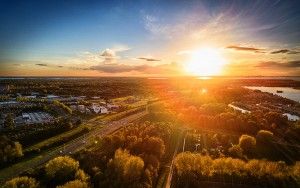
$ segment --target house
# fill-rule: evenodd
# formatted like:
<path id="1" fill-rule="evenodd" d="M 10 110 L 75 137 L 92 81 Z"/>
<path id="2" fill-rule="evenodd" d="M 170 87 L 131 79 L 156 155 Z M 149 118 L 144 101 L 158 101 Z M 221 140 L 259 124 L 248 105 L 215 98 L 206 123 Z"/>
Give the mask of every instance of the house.
<path id="1" fill-rule="evenodd" d="M 106 107 L 102 106 L 101 106 L 97 103 L 93 103 L 91 107 L 91 109 L 95 112 L 93 113 L 99 114 L 97 113 L 105 114 L 109 113 L 108 109 Z"/>
<path id="2" fill-rule="evenodd" d="M 29 114 L 25 113 L 22 113 L 22 118 L 25 119 L 30 119 L 30 118 Z"/>
<path id="3" fill-rule="evenodd" d="M 24 96 L 24 98 L 29 99 L 35 99 L 37 97 L 35 95 L 31 95 L 29 96 Z"/>
<path id="4" fill-rule="evenodd" d="M 107 108 L 110 110 L 118 110 L 120 106 L 118 105 L 111 104 L 107 104 Z"/>
<path id="5" fill-rule="evenodd" d="M 101 114 L 105 114 L 109 113 L 108 109 L 105 107 L 104 106 L 100 106 L 100 112 Z"/>
<path id="6" fill-rule="evenodd" d="M 58 99 L 59 97 L 60 96 L 52 95 L 47 95 L 47 99 Z"/>
<path id="7" fill-rule="evenodd" d="M 91 113 L 90 109 L 86 108 L 85 111 L 86 114 L 91 114 Z"/>
<path id="8" fill-rule="evenodd" d="M 101 113 L 101 109 L 99 105 L 100 104 L 94 103 L 93 103 L 91 107 L 91 108 L 97 115 L 100 111 Z"/>
<path id="9" fill-rule="evenodd" d="M 34 96 L 38 96 L 39 94 L 39 92 L 31 92 L 31 95 Z"/>
<path id="10" fill-rule="evenodd" d="M 86 108 L 85 107 L 84 105 L 78 105 L 78 109 L 81 113 L 85 113 Z"/>
<path id="11" fill-rule="evenodd" d="M 77 106 L 75 105 L 70 105 L 70 107 L 73 111 L 77 110 Z"/>

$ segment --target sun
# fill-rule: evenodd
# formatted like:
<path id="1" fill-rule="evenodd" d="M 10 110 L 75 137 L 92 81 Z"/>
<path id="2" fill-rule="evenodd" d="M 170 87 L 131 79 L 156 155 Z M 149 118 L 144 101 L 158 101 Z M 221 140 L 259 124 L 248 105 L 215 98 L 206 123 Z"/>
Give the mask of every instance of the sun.
<path id="1" fill-rule="evenodd" d="M 226 62 L 219 49 L 215 48 L 202 48 L 195 51 L 193 51 L 189 61 L 185 64 L 185 70 L 186 72 L 195 76 L 213 76 L 218 75 L 221 73 L 222 69 Z"/>

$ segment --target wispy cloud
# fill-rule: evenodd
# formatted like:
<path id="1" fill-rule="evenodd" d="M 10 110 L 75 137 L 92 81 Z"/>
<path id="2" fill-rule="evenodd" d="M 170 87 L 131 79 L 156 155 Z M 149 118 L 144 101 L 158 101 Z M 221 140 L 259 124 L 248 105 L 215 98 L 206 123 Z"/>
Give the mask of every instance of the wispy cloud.
<path id="1" fill-rule="evenodd" d="M 170 63 L 172 64 L 163 64 L 152 66 L 146 64 L 138 65 L 114 64 L 116 65 L 99 65 L 90 67 L 90 70 L 96 70 L 100 72 L 107 73 L 112 73 L 114 74 L 119 73 L 138 72 L 144 74 L 162 74 L 171 75 L 178 74 L 180 73 L 180 69 L 178 64 L 174 63 Z"/>
<path id="2" fill-rule="evenodd" d="M 265 53 L 265 49 L 253 47 L 242 46 L 234 45 L 230 45 L 232 46 L 228 46 L 225 48 L 230 49 L 238 51 L 254 52 L 257 53 Z"/>
<path id="3" fill-rule="evenodd" d="M 51 67 L 54 68 L 52 67 L 57 68 L 61 68 L 65 67 L 62 65 L 58 65 L 43 63 L 38 63 L 34 65 L 37 65 L 35 66 L 47 67 Z"/>
<path id="4" fill-rule="evenodd" d="M 15 66 L 23 66 L 23 64 L 17 63 L 15 63 L 11 65 Z"/>
<path id="5" fill-rule="evenodd" d="M 162 60 L 153 58 L 143 57 L 138 57 L 137 59 L 148 61 L 151 61 L 149 62 L 154 61 L 160 61 Z"/>
<path id="6" fill-rule="evenodd" d="M 44 67 L 48 66 L 48 64 L 42 63 L 38 63 L 34 65 L 38 66 L 42 66 Z"/>
<path id="7" fill-rule="evenodd" d="M 279 49 L 281 50 L 272 51 L 271 54 L 299 54 L 300 52 L 298 51 L 291 50 L 287 49 Z"/>
<path id="8" fill-rule="evenodd" d="M 109 58 L 109 59 L 116 58 L 116 54 L 115 51 L 114 51 L 110 49 L 105 49 L 101 54 L 102 57 Z"/>
<path id="9" fill-rule="evenodd" d="M 265 68 L 300 68 L 300 60 L 296 60 L 296 61 L 279 62 L 274 61 L 270 61 L 262 62 L 257 65 L 256 66 L 256 67 Z"/>

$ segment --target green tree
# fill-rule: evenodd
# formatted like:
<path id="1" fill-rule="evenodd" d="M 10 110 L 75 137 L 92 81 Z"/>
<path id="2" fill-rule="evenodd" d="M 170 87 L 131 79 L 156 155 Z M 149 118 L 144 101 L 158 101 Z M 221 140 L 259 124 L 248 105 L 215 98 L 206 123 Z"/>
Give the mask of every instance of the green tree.
<path id="1" fill-rule="evenodd" d="M 39 187 L 39 183 L 33 178 L 25 176 L 21 176 L 23 177 L 17 177 L 10 180 L 5 183 L 4 187 L 7 188 L 37 188 Z"/>
<path id="2" fill-rule="evenodd" d="M 5 117 L 4 126 L 4 127 L 8 128 L 12 128 L 11 129 L 15 127 L 14 119 L 11 113 L 10 113 Z"/>
<path id="3" fill-rule="evenodd" d="M 15 160 L 15 159 L 23 156 L 22 147 L 20 143 L 18 142 L 14 142 L 9 139 L 5 136 L 0 136 L 0 164 L 8 162 Z"/>
<path id="4" fill-rule="evenodd" d="M 61 102 L 57 100 L 54 100 L 53 103 L 55 105 L 62 108 L 63 109 L 69 114 L 72 114 L 72 109 Z"/>

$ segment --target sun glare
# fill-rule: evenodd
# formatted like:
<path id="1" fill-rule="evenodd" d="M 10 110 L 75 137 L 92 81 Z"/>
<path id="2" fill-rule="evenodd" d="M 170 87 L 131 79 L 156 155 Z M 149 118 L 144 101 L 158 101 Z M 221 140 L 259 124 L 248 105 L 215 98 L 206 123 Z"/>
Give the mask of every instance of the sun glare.
<path id="1" fill-rule="evenodd" d="M 226 62 L 224 58 L 222 57 L 221 53 L 218 49 L 214 48 L 201 48 L 201 49 L 194 51 L 191 56 L 190 60 L 186 63 L 185 70 L 190 74 L 197 76 L 214 76 L 220 74 L 224 65 Z"/>

